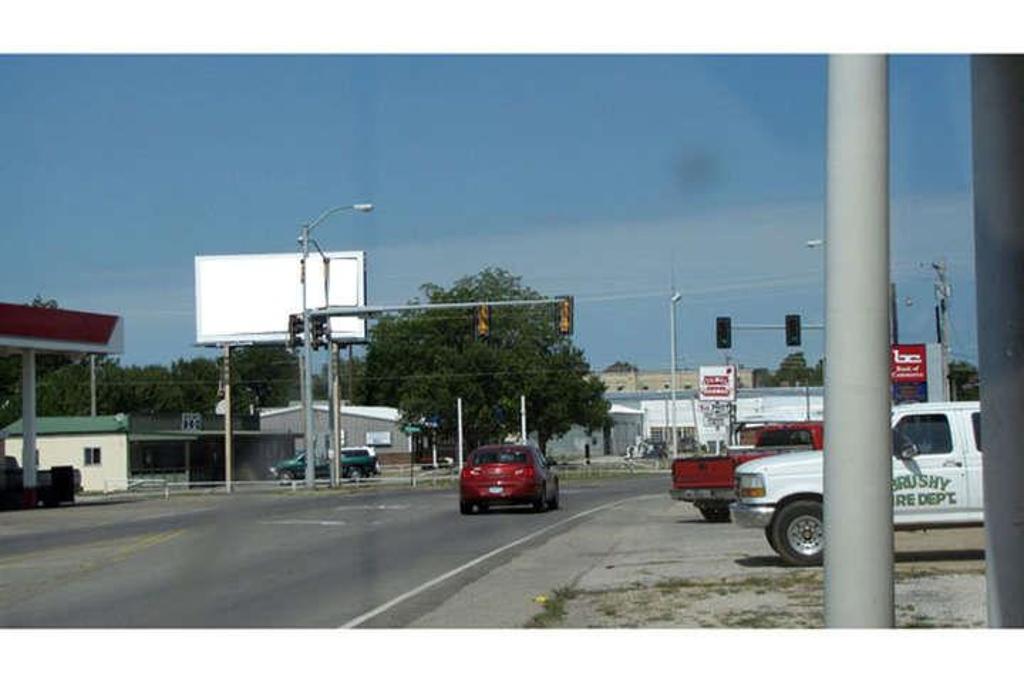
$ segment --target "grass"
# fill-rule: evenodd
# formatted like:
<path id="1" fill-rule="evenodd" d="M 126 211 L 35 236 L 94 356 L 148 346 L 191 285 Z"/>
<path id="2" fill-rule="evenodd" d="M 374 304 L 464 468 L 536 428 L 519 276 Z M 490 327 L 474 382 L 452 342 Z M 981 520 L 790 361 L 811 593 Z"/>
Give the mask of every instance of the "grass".
<path id="1" fill-rule="evenodd" d="M 547 600 L 543 602 L 543 608 L 541 612 L 530 619 L 526 624 L 526 628 L 555 628 L 562 624 L 565 617 L 567 603 L 578 594 L 572 587 L 564 587 L 555 590 Z"/>

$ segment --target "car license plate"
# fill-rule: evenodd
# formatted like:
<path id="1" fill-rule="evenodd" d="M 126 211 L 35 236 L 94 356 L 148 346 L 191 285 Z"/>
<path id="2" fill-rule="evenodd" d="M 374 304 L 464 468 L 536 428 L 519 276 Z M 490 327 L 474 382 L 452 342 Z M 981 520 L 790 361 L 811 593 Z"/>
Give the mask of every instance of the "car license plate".
<path id="1" fill-rule="evenodd" d="M 499 486 L 493 486 L 489 488 L 489 492 L 493 494 L 501 494 L 503 491 L 503 487 Z"/>

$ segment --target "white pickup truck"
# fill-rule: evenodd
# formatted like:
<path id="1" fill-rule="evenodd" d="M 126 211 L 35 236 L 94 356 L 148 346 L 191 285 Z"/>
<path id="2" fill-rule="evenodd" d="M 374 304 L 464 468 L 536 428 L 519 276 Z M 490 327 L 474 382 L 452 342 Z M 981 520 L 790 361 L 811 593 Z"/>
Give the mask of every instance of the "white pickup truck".
<path id="1" fill-rule="evenodd" d="M 902 404 L 893 408 L 892 419 L 893 438 L 892 489 L 895 529 L 911 529 L 983 525 L 982 463 L 980 425 L 980 407 L 978 402 Z M 738 526 L 764 529 L 767 542 L 787 563 L 798 565 L 820 564 L 824 548 L 823 501 L 823 451 L 807 451 L 754 460 L 736 469 L 737 502 L 731 506 L 732 518 Z"/>

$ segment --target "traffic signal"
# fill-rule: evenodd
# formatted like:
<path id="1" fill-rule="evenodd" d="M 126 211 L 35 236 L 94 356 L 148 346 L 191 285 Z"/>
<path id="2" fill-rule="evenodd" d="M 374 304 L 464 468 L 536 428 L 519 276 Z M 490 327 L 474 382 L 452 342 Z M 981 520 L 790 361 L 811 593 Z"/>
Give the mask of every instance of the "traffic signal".
<path id="1" fill-rule="evenodd" d="M 474 322 L 475 337 L 480 338 L 486 338 L 489 336 L 491 327 L 491 306 L 486 304 L 481 304 L 475 309 Z"/>
<path id="2" fill-rule="evenodd" d="M 327 347 L 329 343 L 329 334 L 328 319 L 323 316 L 318 316 L 311 319 L 311 346 L 314 350 Z"/>
<path id="3" fill-rule="evenodd" d="M 561 299 L 558 305 L 558 332 L 562 335 L 567 336 L 573 334 L 574 310 L 574 300 L 572 296 L 566 296 Z"/>
<path id="4" fill-rule="evenodd" d="M 800 315 L 790 314 L 785 316 L 785 324 L 786 346 L 801 346 L 801 319 Z"/>
<path id="5" fill-rule="evenodd" d="M 730 317 L 718 317 L 716 320 L 716 346 L 720 349 L 726 349 L 731 348 L 731 338 L 732 330 Z"/>
<path id="6" fill-rule="evenodd" d="M 290 314 L 288 324 L 288 338 L 287 343 L 288 347 L 293 348 L 303 345 L 303 335 L 304 329 L 303 318 L 301 314 Z"/>

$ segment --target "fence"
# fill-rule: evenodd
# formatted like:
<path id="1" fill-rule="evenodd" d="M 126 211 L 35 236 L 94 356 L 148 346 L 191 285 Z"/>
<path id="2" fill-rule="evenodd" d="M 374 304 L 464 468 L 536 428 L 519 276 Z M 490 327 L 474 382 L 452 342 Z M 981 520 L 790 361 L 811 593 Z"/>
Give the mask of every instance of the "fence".
<path id="1" fill-rule="evenodd" d="M 173 495 L 200 495 L 292 492 L 296 493 L 307 490 L 304 480 L 288 480 L 232 481 L 229 489 L 226 481 L 182 481 L 176 478 L 147 477 L 104 481 L 104 492 L 96 495 L 106 498 L 121 497 L 160 497 L 169 498 Z M 367 490 L 377 488 L 429 488 L 454 487 L 458 478 L 458 471 L 450 466 L 434 469 L 429 466 L 383 465 L 378 476 L 340 479 L 337 489 L 342 490 Z M 670 461 L 661 460 L 613 459 L 598 459 L 588 464 L 579 459 L 559 463 L 556 468 L 562 480 L 570 480 L 660 474 L 670 470 Z M 330 489 L 330 479 L 318 479 L 313 483 L 316 489 Z"/>

